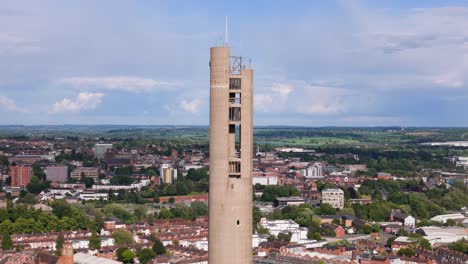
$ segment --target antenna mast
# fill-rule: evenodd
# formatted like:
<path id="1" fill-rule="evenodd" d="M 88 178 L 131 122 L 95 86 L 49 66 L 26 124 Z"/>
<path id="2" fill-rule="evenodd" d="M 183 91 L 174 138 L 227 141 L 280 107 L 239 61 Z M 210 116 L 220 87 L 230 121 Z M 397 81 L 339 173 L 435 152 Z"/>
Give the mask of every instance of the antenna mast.
<path id="1" fill-rule="evenodd" d="M 225 45 L 228 46 L 228 18 L 226 15 L 225 22 Z"/>

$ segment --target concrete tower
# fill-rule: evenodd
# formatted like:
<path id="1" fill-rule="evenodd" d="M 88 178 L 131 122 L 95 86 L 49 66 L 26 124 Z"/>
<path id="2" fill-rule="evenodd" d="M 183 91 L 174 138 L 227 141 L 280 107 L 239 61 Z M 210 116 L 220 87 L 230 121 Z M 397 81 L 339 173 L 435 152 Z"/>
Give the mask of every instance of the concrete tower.
<path id="1" fill-rule="evenodd" d="M 216 264 L 237 263 L 241 264 L 252 263 L 252 169 L 253 147 L 253 70 L 246 66 L 245 59 L 241 57 L 231 57 L 229 46 L 210 48 L 210 144 L 209 153 L 210 157 L 209 180 L 209 264 Z"/>

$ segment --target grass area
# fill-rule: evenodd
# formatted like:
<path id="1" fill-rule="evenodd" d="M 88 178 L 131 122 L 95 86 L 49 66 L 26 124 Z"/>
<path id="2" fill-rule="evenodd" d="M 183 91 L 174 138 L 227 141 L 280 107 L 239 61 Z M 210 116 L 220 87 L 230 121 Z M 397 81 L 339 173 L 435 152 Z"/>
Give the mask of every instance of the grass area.
<path id="1" fill-rule="evenodd" d="M 334 137 L 298 137 L 296 138 L 289 138 L 270 140 L 260 141 L 256 141 L 256 143 L 263 144 L 285 145 L 296 146 L 313 146 L 336 145 L 358 145 L 362 143 L 359 140 L 342 138 Z"/>

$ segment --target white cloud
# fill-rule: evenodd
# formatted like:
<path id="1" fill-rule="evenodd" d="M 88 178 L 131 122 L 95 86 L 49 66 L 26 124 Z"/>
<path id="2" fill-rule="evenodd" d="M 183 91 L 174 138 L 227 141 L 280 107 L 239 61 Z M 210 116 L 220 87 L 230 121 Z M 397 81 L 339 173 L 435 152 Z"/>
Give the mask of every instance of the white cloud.
<path id="1" fill-rule="evenodd" d="M 328 115 L 333 114 L 337 114 L 344 113 L 349 107 L 351 103 L 357 103 L 347 99 L 353 94 L 349 90 L 341 88 L 328 87 L 320 86 L 314 86 L 308 85 L 303 88 L 301 93 L 296 96 L 294 100 L 295 100 L 294 108 L 296 112 L 306 114 Z"/>
<path id="2" fill-rule="evenodd" d="M 103 77 L 76 77 L 64 78 L 57 81 L 58 84 L 70 85 L 79 88 L 86 89 L 91 88 L 95 89 L 118 90 L 126 91 L 131 92 L 147 92 L 161 90 L 168 90 L 173 88 L 178 83 L 173 83 L 165 82 L 149 78 L 145 78 L 133 76 L 105 76 Z"/>
<path id="3" fill-rule="evenodd" d="M 0 56 L 8 56 L 21 55 L 35 53 L 45 50 L 35 42 L 21 37 L 16 34 L 10 33 L 0 33 Z"/>
<path id="4" fill-rule="evenodd" d="M 0 96 L 0 107 L 9 112 L 26 113 L 28 112 L 28 110 L 17 106 L 15 101 L 10 98 L 6 96 Z"/>
<path id="5" fill-rule="evenodd" d="M 303 81 L 289 81 L 291 82 L 273 84 L 271 88 L 265 92 L 255 95 L 254 99 L 255 103 L 255 111 L 275 113 L 297 113 L 311 115 L 330 115 L 343 113 L 352 107 L 356 108 L 360 108 L 359 103 L 352 99 L 357 96 L 350 90 L 342 88 L 315 85 L 311 85 Z"/>
<path id="6" fill-rule="evenodd" d="M 180 108 L 185 111 L 188 112 L 193 113 L 197 113 L 201 104 L 201 100 L 197 98 L 190 101 L 183 99 L 180 103 Z"/>
<path id="7" fill-rule="evenodd" d="M 254 97 L 255 111 L 268 112 L 276 112 L 284 108 L 289 96 L 294 90 L 294 85 L 287 83 L 273 83 L 271 87 L 264 92 L 263 93 L 255 94 Z"/>
<path id="8" fill-rule="evenodd" d="M 102 102 L 103 93 L 91 93 L 83 92 L 78 94 L 78 96 L 73 100 L 66 98 L 59 101 L 54 104 L 51 113 L 73 112 L 79 112 L 83 110 L 90 110 L 94 109 L 99 106 Z"/>

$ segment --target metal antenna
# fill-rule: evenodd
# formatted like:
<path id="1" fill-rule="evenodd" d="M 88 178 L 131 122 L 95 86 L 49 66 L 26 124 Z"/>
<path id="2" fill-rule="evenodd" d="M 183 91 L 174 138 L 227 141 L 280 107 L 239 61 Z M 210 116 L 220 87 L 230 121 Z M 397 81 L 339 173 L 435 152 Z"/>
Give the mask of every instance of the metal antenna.
<path id="1" fill-rule="evenodd" d="M 228 18 L 226 15 L 225 22 L 225 45 L 228 46 Z"/>

